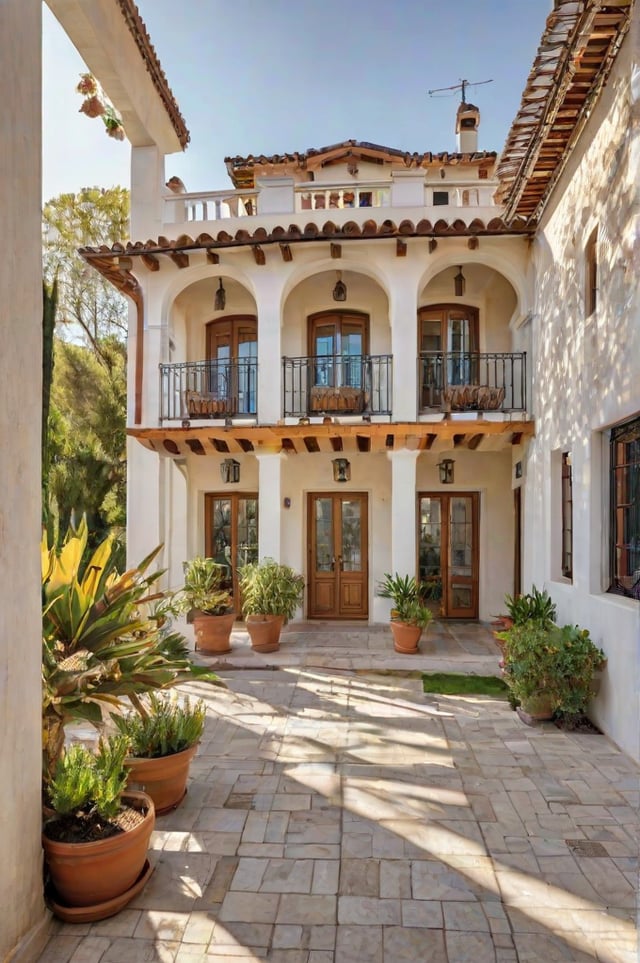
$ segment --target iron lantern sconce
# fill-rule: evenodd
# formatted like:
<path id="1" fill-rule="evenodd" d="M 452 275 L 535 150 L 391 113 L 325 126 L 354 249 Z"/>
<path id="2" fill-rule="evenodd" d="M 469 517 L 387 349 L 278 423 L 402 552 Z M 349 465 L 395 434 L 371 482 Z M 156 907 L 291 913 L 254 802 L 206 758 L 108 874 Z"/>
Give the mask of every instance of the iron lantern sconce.
<path id="1" fill-rule="evenodd" d="M 454 481 L 454 460 L 450 458 L 446 458 L 437 464 L 439 470 L 440 482 L 443 484 L 452 484 Z"/>
<path id="2" fill-rule="evenodd" d="M 335 482 L 347 482 L 351 479 L 350 462 L 345 458 L 337 458 L 332 460 L 333 470 L 333 477 Z"/>
<path id="3" fill-rule="evenodd" d="M 337 280 L 332 292 L 333 300 L 338 302 L 342 302 L 346 301 L 347 295 L 347 289 L 345 284 L 342 280 L 342 275 L 339 270 L 337 273 Z"/>
<path id="4" fill-rule="evenodd" d="M 240 463 L 234 459 L 229 458 L 222 461 L 220 468 L 221 475 L 223 483 L 236 483 L 240 481 Z"/>
<path id="5" fill-rule="evenodd" d="M 454 290 L 455 296 L 460 297 L 464 295 L 466 288 L 466 279 L 463 274 L 462 270 L 462 266 L 458 266 L 458 273 L 454 277 Z"/>

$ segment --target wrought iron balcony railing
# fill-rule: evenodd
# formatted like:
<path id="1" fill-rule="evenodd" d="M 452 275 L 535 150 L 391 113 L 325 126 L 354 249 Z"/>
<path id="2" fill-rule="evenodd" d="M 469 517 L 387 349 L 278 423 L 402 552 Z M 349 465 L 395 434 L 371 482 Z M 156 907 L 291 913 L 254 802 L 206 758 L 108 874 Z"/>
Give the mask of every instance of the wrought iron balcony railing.
<path id="1" fill-rule="evenodd" d="M 424 352 L 419 354 L 418 410 L 459 411 L 522 411 L 526 409 L 526 353 Z"/>
<path id="2" fill-rule="evenodd" d="M 332 415 L 358 415 L 363 414 L 390 415 L 392 407 L 392 357 L 388 355 L 371 356 L 367 355 L 348 356 L 338 355 L 290 358 L 283 358 L 284 417 L 303 417 L 323 414 Z"/>
<path id="3" fill-rule="evenodd" d="M 227 360 L 214 360 L 160 365 L 161 420 L 182 419 L 205 419 L 247 415 L 252 417 L 257 411 L 257 358 L 236 358 Z"/>

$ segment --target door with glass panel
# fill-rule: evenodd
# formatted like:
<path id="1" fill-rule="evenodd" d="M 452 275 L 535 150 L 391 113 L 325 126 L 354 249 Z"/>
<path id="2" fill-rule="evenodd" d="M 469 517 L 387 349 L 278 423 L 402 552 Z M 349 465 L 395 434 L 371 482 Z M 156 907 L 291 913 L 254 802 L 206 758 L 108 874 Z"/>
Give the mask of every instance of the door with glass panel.
<path id="1" fill-rule="evenodd" d="M 339 494 L 312 493 L 308 497 L 308 550 L 309 566 L 308 618 L 365 619 L 368 615 L 368 578 L 367 495 L 359 493 Z"/>
<path id="2" fill-rule="evenodd" d="M 313 386 L 337 388 L 344 387 L 363 388 L 363 367 L 368 348 L 367 338 L 368 316 L 354 312 L 327 312 L 309 317 L 309 331 L 310 353 L 314 360 L 313 371 Z"/>
<path id="3" fill-rule="evenodd" d="M 418 540 L 418 560 L 419 576 L 426 597 L 435 613 L 445 618 L 463 618 L 474 619 L 478 617 L 478 550 L 479 498 L 478 493 L 443 494 L 437 493 L 420 493 L 418 508 L 419 529 Z"/>
<path id="4" fill-rule="evenodd" d="M 468 385 L 477 382 L 478 312 L 475 308 L 462 305 L 436 305 L 419 311 L 419 354 L 421 366 L 421 408 L 440 407 L 443 401 L 442 394 L 446 386 Z"/>
<path id="5" fill-rule="evenodd" d="M 257 360 L 257 322 L 254 316 L 235 316 L 212 322 L 207 325 L 207 357 L 209 364 L 209 378 L 208 391 L 218 400 L 224 403 L 221 414 L 256 414 Z"/>
<path id="6" fill-rule="evenodd" d="M 258 560 L 258 494 L 219 494 L 211 493 L 205 495 L 205 554 L 224 566 L 226 572 L 225 587 L 232 593 L 235 604 L 235 610 L 239 612 L 241 602 L 238 587 L 237 571 L 240 566 Z"/>

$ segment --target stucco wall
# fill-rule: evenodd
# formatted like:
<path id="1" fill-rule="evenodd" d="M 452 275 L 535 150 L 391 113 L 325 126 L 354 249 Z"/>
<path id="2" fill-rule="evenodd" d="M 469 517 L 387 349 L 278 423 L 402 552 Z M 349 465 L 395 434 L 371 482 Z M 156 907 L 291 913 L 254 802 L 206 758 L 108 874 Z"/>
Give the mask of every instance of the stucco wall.
<path id="1" fill-rule="evenodd" d="M 640 607 L 637 602 L 608 594 L 609 457 L 607 427 L 640 412 L 640 292 L 637 281 L 640 262 L 638 175 L 640 168 L 640 102 L 632 99 L 630 79 L 638 64 L 638 14 L 636 10 L 634 25 L 622 48 L 606 90 L 579 141 L 572 160 L 553 195 L 534 246 L 536 300 L 532 335 L 535 355 L 534 382 L 537 435 L 530 448 L 527 475 L 525 532 L 527 543 L 525 583 L 546 584 L 558 604 L 558 619 L 586 626 L 608 657 L 608 674 L 593 708 L 594 718 L 616 742 L 635 757 L 640 758 L 640 716 L 638 698 Z M 572 584 L 559 575 L 558 552 L 560 452 L 571 451 L 573 478 L 574 571 Z M 585 318 L 585 244 L 594 227 L 598 229 L 598 288 L 596 312 Z"/>
<path id="2" fill-rule="evenodd" d="M 3 142 L 0 154 L 0 209 L 3 213 L 3 229 L 10 240 L 0 260 L 1 328 L 0 375 L 0 488 L 3 494 L 0 510 L 0 727 L 0 809 L 3 830 L 0 834 L 0 957 L 4 962 L 20 944 L 22 959 L 37 959 L 45 920 L 42 890 L 40 766 L 41 762 L 41 619 L 39 555 L 40 521 L 41 326 L 42 322 L 41 253 L 41 0 L 5 0 L 0 6 L 0 91 L 3 107 Z"/>

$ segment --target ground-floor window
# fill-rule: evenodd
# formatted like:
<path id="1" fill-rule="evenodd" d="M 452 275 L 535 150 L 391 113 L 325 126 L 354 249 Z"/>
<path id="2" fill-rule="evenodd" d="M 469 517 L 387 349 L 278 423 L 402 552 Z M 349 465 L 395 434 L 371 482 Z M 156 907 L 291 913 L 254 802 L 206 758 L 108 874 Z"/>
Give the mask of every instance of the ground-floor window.
<path id="1" fill-rule="evenodd" d="M 239 597 L 237 571 L 240 566 L 258 560 L 258 495 L 245 493 L 223 494 L 210 493 L 205 495 L 205 554 L 226 567 L 227 574 L 226 587 L 237 601 Z"/>
<path id="2" fill-rule="evenodd" d="M 565 578 L 572 579 L 573 571 L 573 541 L 572 537 L 573 523 L 572 494 L 572 471 L 571 456 L 569 452 L 562 452 L 561 484 L 562 528 L 561 571 Z"/>
<path id="3" fill-rule="evenodd" d="M 611 500 L 610 530 L 611 534 L 611 580 L 610 591 L 640 600 L 640 415 L 633 419 L 612 429 L 610 442 Z"/>

